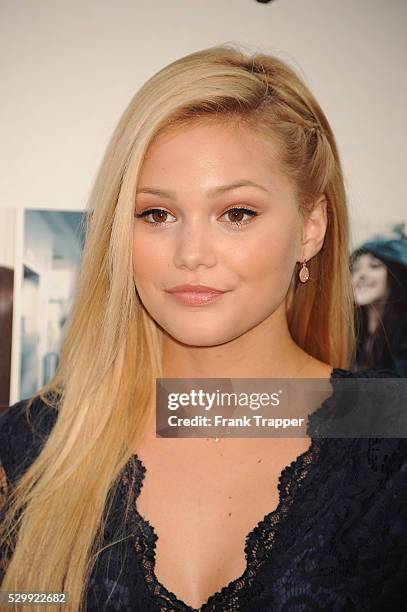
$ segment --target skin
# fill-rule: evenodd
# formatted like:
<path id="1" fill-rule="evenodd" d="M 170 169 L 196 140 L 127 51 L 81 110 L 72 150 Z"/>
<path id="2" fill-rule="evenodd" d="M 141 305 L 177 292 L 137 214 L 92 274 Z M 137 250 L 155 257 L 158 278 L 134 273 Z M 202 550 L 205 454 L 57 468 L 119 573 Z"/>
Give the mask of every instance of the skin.
<path id="1" fill-rule="evenodd" d="M 155 207 L 167 212 L 134 220 L 133 269 L 136 288 L 145 308 L 164 331 L 163 354 L 164 377 L 280 377 L 313 376 L 322 369 L 331 370 L 329 365 L 312 359 L 294 342 L 289 333 L 285 311 L 285 302 L 291 278 L 297 262 L 311 259 L 322 247 L 327 224 L 325 196 L 320 197 L 307 221 L 301 219 L 293 185 L 279 166 L 276 151 L 270 141 L 266 141 L 247 128 L 232 128 L 209 121 L 162 133 L 152 144 L 143 165 L 138 185 L 135 208 L 136 215 Z M 182 283 L 203 284 L 227 291 L 217 302 L 201 307 L 186 307 L 163 290 Z M 210 191 L 238 181 L 251 181 L 261 186 L 243 186 L 211 195 Z M 251 217 L 246 213 L 224 213 L 237 205 L 257 211 L 257 216 Z M 145 192 L 149 189 L 172 192 L 170 197 Z M 232 223 L 235 219 L 245 222 L 239 230 Z M 153 226 L 152 220 L 162 224 Z"/>
<path id="2" fill-rule="evenodd" d="M 368 324 L 370 333 L 373 333 L 377 327 L 380 317 L 384 310 L 385 305 L 389 295 L 388 272 L 385 263 L 368 252 L 359 256 L 354 263 L 352 267 L 352 282 L 355 300 L 358 305 L 363 306 L 368 306 Z"/>

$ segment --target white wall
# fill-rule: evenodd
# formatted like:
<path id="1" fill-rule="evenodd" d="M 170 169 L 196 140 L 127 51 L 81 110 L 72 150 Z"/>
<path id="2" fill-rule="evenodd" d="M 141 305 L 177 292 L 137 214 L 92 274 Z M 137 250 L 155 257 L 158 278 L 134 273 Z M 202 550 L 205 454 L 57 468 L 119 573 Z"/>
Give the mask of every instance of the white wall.
<path id="1" fill-rule="evenodd" d="M 298 68 L 322 105 L 335 132 L 344 166 L 355 246 L 371 233 L 389 230 L 392 224 L 407 219 L 405 188 L 407 149 L 406 107 L 407 81 L 407 38 L 406 33 L 407 3 L 403 0 L 275 0 L 269 4 L 259 4 L 251 0 L 9 0 L 0 0 L 0 59 L 1 71 L 0 206 L 82 209 L 109 137 L 120 115 L 136 90 L 153 73 L 171 61 L 189 52 L 224 42 L 242 43 L 249 49 L 275 53 Z"/>
<path id="2" fill-rule="evenodd" d="M 2 201 L 0 196 L 0 266 L 11 268 L 15 267 L 14 266 L 15 234 L 16 230 L 16 211 L 11 208 L 2 207 Z M 1 228 L 5 228 L 5 230 L 1 232 Z"/>

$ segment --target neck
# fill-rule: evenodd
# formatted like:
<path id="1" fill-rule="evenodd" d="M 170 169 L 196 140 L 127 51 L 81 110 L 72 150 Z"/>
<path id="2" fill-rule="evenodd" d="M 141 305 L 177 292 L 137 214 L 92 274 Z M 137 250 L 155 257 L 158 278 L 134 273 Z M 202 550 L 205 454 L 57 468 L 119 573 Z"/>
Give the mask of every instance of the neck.
<path id="1" fill-rule="evenodd" d="M 368 327 L 369 334 L 374 334 L 378 326 L 384 312 L 385 303 L 381 302 L 373 303 L 368 305 L 367 311 Z"/>

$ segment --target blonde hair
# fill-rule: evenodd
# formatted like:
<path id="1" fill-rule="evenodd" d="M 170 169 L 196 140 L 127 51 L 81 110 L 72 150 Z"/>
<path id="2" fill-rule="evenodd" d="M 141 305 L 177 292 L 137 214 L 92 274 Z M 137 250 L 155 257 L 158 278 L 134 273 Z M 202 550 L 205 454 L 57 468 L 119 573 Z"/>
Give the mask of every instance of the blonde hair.
<path id="1" fill-rule="evenodd" d="M 348 259 L 348 219 L 342 170 L 333 133 L 320 106 L 297 74 L 279 58 L 264 54 L 249 55 L 229 44 L 202 50 L 175 61 L 150 78 L 136 94 L 122 116 L 108 146 L 88 204 L 85 244 L 75 302 L 69 319 L 59 365 L 53 380 L 37 393 L 51 407 L 50 397 L 57 397 L 58 418 L 40 454 L 18 482 L 10 497 L 11 504 L 4 523 L 3 538 L 11 537 L 18 527 L 19 538 L 1 588 L 8 590 L 64 591 L 70 595 L 70 610 L 82 610 L 85 588 L 100 546 L 104 525 L 104 510 L 112 485 L 142 439 L 155 404 L 155 379 L 161 376 L 161 333 L 140 302 L 134 286 L 132 259 L 133 210 L 138 177 L 147 149 L 155 137 L 164 130 L 209 117 L 223 122 L 237 121 L 254 129 L 277 144 L 282 166 L 296 186 L 300 210 L 306 215 L 319 195 L 327 196 L 328 225 L 323 248 L 308 264 L 311 280 L 304 285 L 298 282 L 298 270 L 293 271 L 286 311 L 292 338 L 308 353 L 336 367 L 348 367 L 354 351 L 353 304 Z"/>

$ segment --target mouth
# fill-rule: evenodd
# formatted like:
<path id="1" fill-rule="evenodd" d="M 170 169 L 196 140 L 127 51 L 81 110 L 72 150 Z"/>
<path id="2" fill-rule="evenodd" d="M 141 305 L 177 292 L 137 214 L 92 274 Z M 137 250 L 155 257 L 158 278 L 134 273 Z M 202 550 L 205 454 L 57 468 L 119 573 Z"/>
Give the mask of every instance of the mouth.
<path id="1" fill-rule="evenodd" d="M 204 306 L 212 303 L 220 299 L 224 294 L 228 292 L 212 287 L 200 284 L 198 285 L 182 284 L 184 285 L 178 285 L 165 291 L 174 299 L 179 303 L 188 306 Z"/>
<path id="2" fill-rule="evenodd" d="M 178 285 L 166 290 L 171 293 L 197 293 L 201 294 L 218 293 L 224 293 L 224 291 L 216 288 L 201 284 L 194 285 L 190 284 L 181 284 L 183 285 Z"/>
<path id="3" fill-rule="evenodd" d="M 169 294 L 177 301 L 182 304 L 190 306 L 202 306 L 213 302 L 221 298 L 225 294 L 222 292 L 202 293 L 194 292 L 173 292 Z"/>

